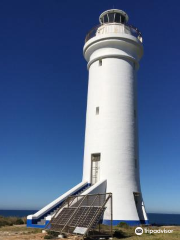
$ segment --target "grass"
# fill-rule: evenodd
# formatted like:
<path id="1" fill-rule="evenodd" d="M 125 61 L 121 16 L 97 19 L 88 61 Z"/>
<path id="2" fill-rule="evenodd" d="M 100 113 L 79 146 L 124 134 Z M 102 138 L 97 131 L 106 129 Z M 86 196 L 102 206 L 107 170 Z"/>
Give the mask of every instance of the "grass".
<path id="1" fill-rule="evenodd" d="M 176 240 L 180 239 L 180 226 L 152 226 L 146 227 L 142 226 L 143 230 L 145 228 L 154 230 L 165 229 L 169 230 L 173 230 L 173 233 L 152 233 L 154 234 L 147 233 L 143 233 L 143 234 L 139 236 L 135 234 L 135 227 L 131 227 L 126 224 L 121 223 L 113 228 L 113 240 L 125 239 L 128 240 Z M 25 224 L 27 219 L 23 218 L 9 217 L 4 217 L 0 216 L 0 234 L 4 232 L 14 233 L 18 235 L 21 235 L 21 239 L 26 239 L 22 237 L 27 235 L 30 234 L 35 234 L 36 238 L 32 238 L 35 239 L 42 239 L 42 235 L 41 238 L 37 238 L 42 231 L 42 229 L 27 228 Z M 48 234 L 43 237 L 46 239 L 51 239 L 56 237 L 55 234 L 51 233 L 48 230 Z M 109 230 L 109 229 L 110 228 L 105 225 L 101 225 L 101 229 L 105 231 L 105 232 Z M 4 239 L 6 239 L 5 237 L 4 235 Z"/>
<path id="2" fill-rule="evenodd" d="M 146 226 L 148 227 L 142 226 L 144 233 L 141 235 L 136 235 L 135 232 L 135 227 L 128 226 L 127 224 L 123 224 L 121 223 L 120 225 L 116 226 L 113 227 L 113 240 L 125 239 L 128 240 L 171 240 L 180 239 L 180 226 L 160 226 L 162 227 L 156 226 Z M 165 230 L 163 229 L 169 230 L 173 230 L 173 233 L 145 233 L 145 228 L 149 230 Z M 110 228 L 105 225 L 101 225 L 101 230 L 105 233 L 109 232 Z M 53 238 L 53 234 L 51 235 L 49 231 L 46 236 L 43 238 L 47 239 L 51 239 Z M 93 234 L 87 238 L 88 239 L 93 239 Z M 71 239 L 71 237 L 68 238 Z M 81 238 L 80 236 L 79 240 Z"/>
<path id="3" fill-rule="evenodd" d="M 42 229 L 32 228 L 27 228 L 27 226 L 25 225 L 15 225 L 11 226 L 4 226 L 0 228 L 0 232 L 15 232 L 20 233 L 20 232 L 22 233 L 23 231 L 23 234 L 36 233 L 41 233 L 42 231 Z"/>
<path id="4" fill-rule="evenodd" d="M 173 230 L 173 233 L 154 233 L 152 234 L 148 233 L 144 233 L 141 235 L 136 235 L 135 232 L 135 227 L 122 227 L 116 226 L 114 229 L 114 233 L 116 233 L 113 238 L 114 240 L 119 239 L 136 240 L 140 239 L 145 240 L 165 240 L 180 239 L 180 226 L 167 226 L 155 227 L 157 226 L 150 227 L 152 226 L 146 227 L 142 226 L 143 230 L 145 228 L 153 230 L 165 229 L 168 230 Z"/>
<path id="5" fill-rule="evenodd" d="M 21 218 L 15 217 L 6 217 L 0 216 L 0 232 L 16 232 L 18 233 L 22 232 L 26 234 L 31 233 L 40 233 L 42 230 L 39 229 L 29 228 L 26 227 L 26 219 L 25 217 Z"/>

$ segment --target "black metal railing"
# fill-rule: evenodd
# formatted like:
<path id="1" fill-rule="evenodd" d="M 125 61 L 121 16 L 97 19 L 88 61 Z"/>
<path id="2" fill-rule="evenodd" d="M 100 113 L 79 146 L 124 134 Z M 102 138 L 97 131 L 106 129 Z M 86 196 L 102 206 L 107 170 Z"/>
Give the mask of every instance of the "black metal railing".
<path id="1" fill-rule="evenodd" d="M 137 38 L 142 42 L 142 35 L 140 31 L 135 27 L 131 25 L 127 24 L 121 24 L 113 23 L 109 23 L 107 24 L 100 24 L 94 27 L 90 30 L 86 36 L 85 41 L 85 43 L 90 39 L 96 36 L 97 34 L 98 29 L 101 27 L 109 25 L 122 25 L 120 26 L 124 25 L 124 32 L 121 31 L 121 33 L 129 34 Z"/>

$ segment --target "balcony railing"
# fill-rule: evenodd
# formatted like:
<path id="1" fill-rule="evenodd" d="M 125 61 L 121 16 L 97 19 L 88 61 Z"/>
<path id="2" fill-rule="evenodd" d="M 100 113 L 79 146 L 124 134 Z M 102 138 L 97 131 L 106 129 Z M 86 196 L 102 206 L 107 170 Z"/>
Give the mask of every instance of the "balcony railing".
<path id="1" fill-rule="evenodd" d="M 139 39 L 140 42 L 142 42 L 142 35 L 140 31 L 138 29 L 131 25 L 125 24 L 110 23 L 106 24 L 100 24 L 94 27 L 90 30 L 86 36 L 85 41 L 86 42 L 90 39 L 96 36 L 102 36 L 103 34 L 112 33 L 120 33 L 129 34 Z"/>

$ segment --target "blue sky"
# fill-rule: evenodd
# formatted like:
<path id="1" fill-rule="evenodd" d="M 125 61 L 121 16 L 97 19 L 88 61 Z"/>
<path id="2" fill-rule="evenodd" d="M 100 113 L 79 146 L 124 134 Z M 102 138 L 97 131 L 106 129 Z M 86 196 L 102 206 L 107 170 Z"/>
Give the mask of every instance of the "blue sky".
<path id="1" fill-rule="evenodd" d="M 180 78 L 179 55 L 180 51 L 179 10 L 179 1 L 143 0 L 115 1 L 99 0 L 84 1 L 36 0 L 27 1 L 21 0 L 0 0 L 0 129 L 0 209 L 39 209 L 81 181 L 82 171 L 87 93 L 88 75 L 86 64 L 82 52 L 85 36 L 92 27 L 98 24 L 98 17 L 104 11 L 113 7 L 126 11 L 130 18 L 129 23 L 139 28 L 143 35 L 144 43 L 144 56 L 140 64 L 138 80 L 139 131 L 141 184 L 147 212 L 180 213 L 180 160 L 180 110 L 179 106 L 180 100 Z"/>

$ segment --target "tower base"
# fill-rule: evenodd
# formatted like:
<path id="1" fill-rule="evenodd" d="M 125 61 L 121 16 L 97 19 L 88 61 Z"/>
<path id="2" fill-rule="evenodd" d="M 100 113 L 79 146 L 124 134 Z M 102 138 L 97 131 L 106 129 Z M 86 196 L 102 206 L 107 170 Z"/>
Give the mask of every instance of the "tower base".
<path id="1" fill-rule="evenodd" d="M 113 226 L 115 226 L 122 222 L 128 224 L 130 226 L 134 226 L 145 225 L 149 225 L 149 220 L 113 220 L 112 223 Z M 110 220 L 106 220 L 104 219 L 102 223 L 106 225 L 111 225 L 111 221 Z"/>

